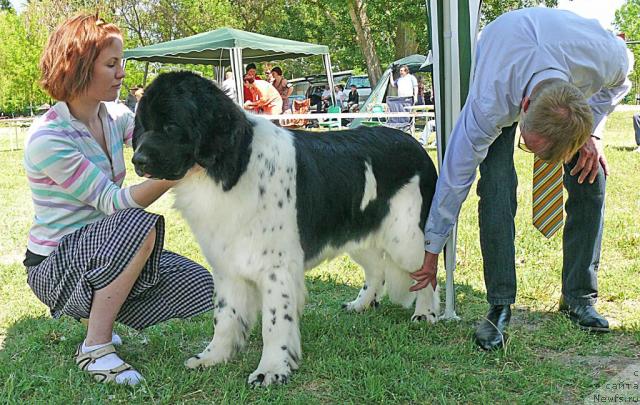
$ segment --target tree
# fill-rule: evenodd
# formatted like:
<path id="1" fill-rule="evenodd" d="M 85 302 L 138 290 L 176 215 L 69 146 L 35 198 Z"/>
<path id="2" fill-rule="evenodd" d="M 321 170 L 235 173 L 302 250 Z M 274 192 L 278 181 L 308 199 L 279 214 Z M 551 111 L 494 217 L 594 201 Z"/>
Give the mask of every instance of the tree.
<path id="1" fill-rule="evenodd" d="M 626 40 L 631 42 L 640 41 L 640 13 L 640 0 L 627 0 L 615 13 L 614 26 L 621 32 L 625 34 Z M 633 52 L 636 63 L 631 78 L 635 84 L 634 89 L 630 92 L 632 99 L 640 93 L 640 62 L 640 43 L 631 43 L 628 47 Z"/>
<path id="2" fill-rule="evenodd" d="M 25 109 L 39 105 L 48 99 L 46 95 L 39 87 L 37 83 L 39 76 L 38 61 L 41 50 L 38 38 L 28 32 L 21 17 L 7 11 L 0 11 L 0 35 L 3 39 L 0 43 L 0 111 L 21 114 Z"/>
<path id="3" fill-rule="evenodd" d="M 482 4 L 482 8 L 481 25 L 483 26 L 494 20 L 500 15 L 512 10 L 543 5 L 547 7 L 557 7 L 558 0 L 484 0 Z"/>
<path id="4" fill-rule="evenodd" d="M 11 3 L 10 0 L 0 0 L 0 10 L 2 10 L 12 12 L 16 13 L 15 12 L 14 8 L 13 8 Z"/>
<path id="5" fill-rule="evenodd" d="M 368 74 L 372 87 L 376 85 L 382 73 L 380 62 L 372 36 L 371 29 L 367 12 L 367 7 L 366 0 L 347 0 L 349 14 L 356 30 L 356 37 L 359 45 L 363 53 L 368 70 Z"/>

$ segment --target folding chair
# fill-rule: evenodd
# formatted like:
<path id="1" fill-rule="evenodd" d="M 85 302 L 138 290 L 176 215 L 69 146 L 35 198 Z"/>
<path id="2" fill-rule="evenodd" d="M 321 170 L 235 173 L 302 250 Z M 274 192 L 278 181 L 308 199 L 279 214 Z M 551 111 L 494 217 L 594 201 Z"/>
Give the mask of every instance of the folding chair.
<path id="1" fill-rule="evenodd" d="M 414 103 L 413 97 L 394 97 L 388 96 L 386 101 L 389 112 L 406 112 L 409 110 L 405 107 L 411 107 Z M 402 130 L 411 134 L 414 132 L 414 119 L 411 117 L 391 117 L 387 119 L 386 126 Z"/>
<path id="2" fill-rule="evenodd" d="M 380 117 L 375 117 L 371 119 L 364 121 L 361 122 L 361 125 L 365 126 L 370 127 L 380 126 L 384 124 L 383 119 L 379 118 Z M 370 112 L 373 113 L 384 113 L 385 109 L 383 105 L 379 104 L 375 104 L 370 108 Z"/>
<path id="3" fill-rule="evenodd" d="M 318 123 L 319 127 L 324 128 L 341 128 L 341 120 L 337 118 L 330 118 L 325 121 L 319 122 Z M 329 114 L 337 114 L 341 113 L 341 107 L 338 105 L 332 105 L 328 107 L 327 112 Z"/>

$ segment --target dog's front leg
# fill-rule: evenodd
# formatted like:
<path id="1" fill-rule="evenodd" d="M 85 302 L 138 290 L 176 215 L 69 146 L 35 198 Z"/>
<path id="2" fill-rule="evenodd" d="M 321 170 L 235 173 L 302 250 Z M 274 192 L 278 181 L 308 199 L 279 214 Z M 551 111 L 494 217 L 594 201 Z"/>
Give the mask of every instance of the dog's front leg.
<path id="1" fill-rule="evenodd" d="M 262 293 L 262 326 L 263 348 L 262 356 L 258 368 L 248 377 L 248 383 L 254 385 L 267 386 L 273 383 L 282 384 L 287 382 L 292 371 L 298 368 L 301 357 L 301 351 L 299 321 L 304 304 L 305 291 L 303 269 L 290 269 L 276 268 L 262 273 L 259 287 Z"/>
<path id="2" fill-rule="evenodd" d="M 214 322 L 215 328 L 213 338 L 204 351 L 188 359 L 185 363 L 188 368 L 206 367 L 229 360 L 244 347 L 249 334 L 257 318 L 258 302 L 258 294 L 254 285 L 239 277 L 227 277 L 215 274 L 216 295 L 214 305 Z"/>

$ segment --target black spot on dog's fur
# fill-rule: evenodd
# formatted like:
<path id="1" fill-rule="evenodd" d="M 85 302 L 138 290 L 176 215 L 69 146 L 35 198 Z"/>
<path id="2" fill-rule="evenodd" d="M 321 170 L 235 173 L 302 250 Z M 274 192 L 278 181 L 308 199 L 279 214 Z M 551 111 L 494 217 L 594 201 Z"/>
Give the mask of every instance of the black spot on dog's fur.
<path id="1" fill-rule="evenodd" d="M 277 279 L 275 273 L 271 273 L 269 276 L 269 278 L 270 280 L 275 282 Z"/>
<path id="2" fill-rule="evenodd" d="M 285 314 L 283 318 L 288 321 L 291 322 L 293 321 L 293 319 L 289 314 Z"/>

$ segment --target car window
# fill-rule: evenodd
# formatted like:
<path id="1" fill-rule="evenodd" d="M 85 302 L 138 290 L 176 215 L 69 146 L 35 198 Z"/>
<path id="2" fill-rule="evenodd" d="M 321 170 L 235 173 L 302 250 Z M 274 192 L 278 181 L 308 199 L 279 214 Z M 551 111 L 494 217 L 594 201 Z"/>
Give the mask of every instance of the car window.
<path id="1" fill-rule="evenodd" d="M 348 86 L 354 85 L 358 88 L 370 87 L 369 77 L 351 77 L 349 80 Z"/>

